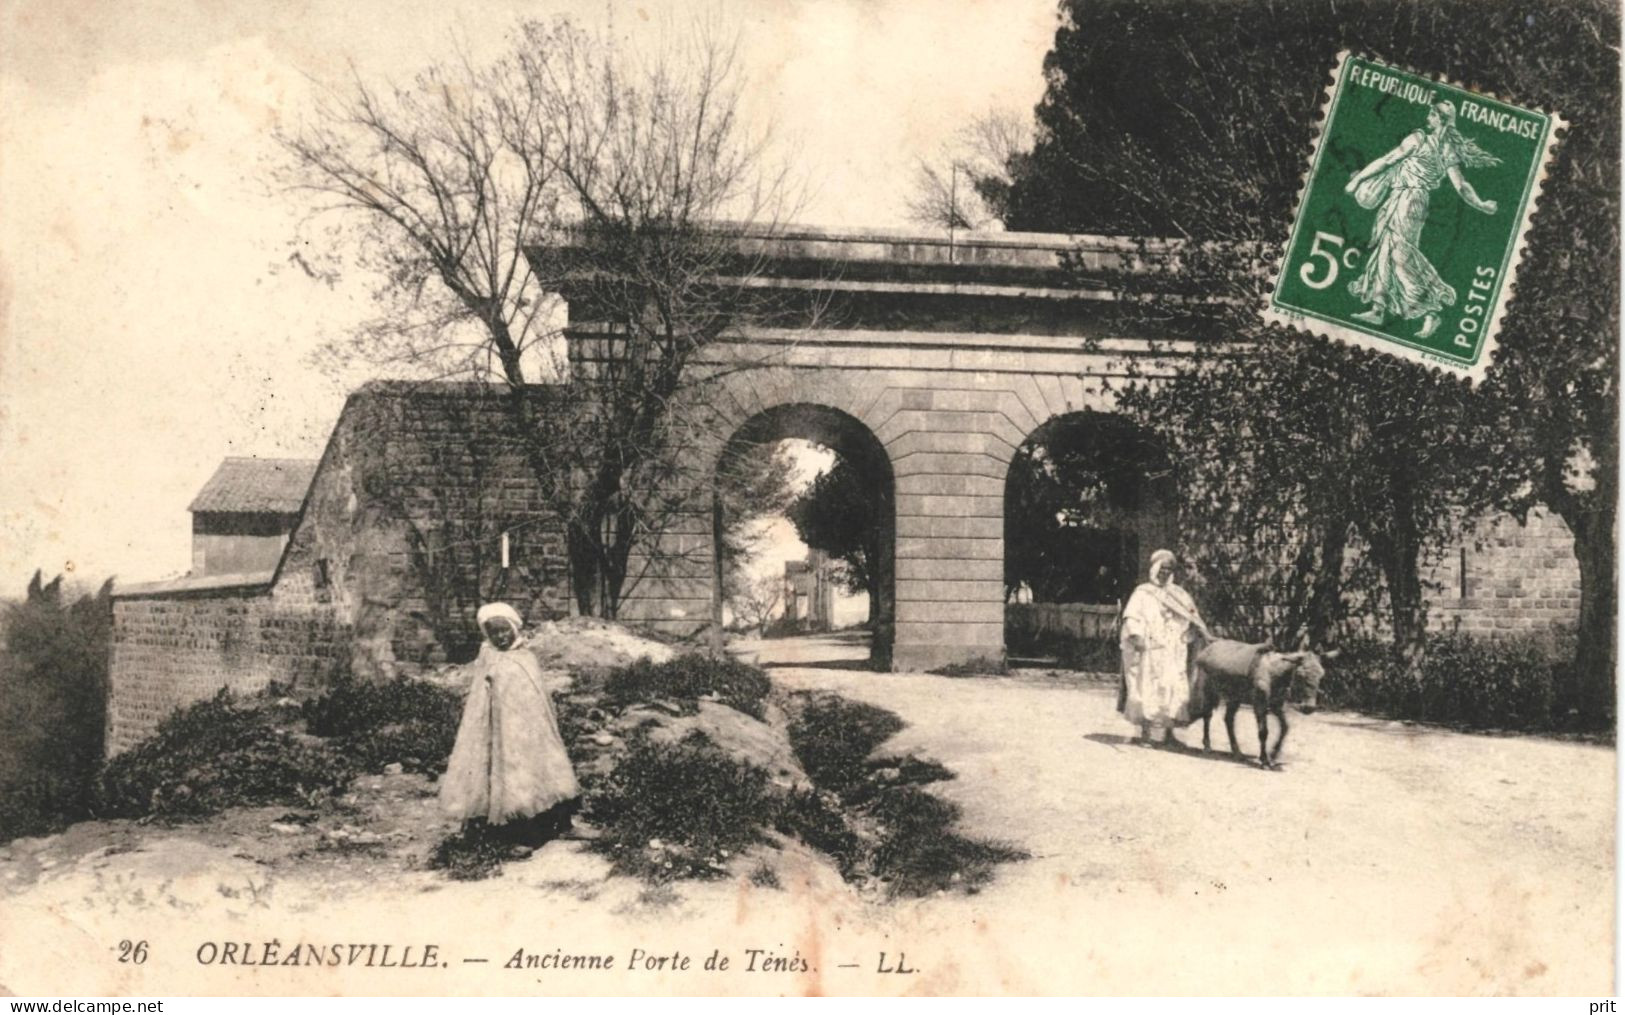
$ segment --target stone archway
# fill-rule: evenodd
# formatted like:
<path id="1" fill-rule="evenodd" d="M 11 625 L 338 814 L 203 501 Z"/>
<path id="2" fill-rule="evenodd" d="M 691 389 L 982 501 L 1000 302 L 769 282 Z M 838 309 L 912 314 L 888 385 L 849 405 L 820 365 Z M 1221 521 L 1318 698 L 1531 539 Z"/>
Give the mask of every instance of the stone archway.
<path id="1" fill-rule="evenodd" d="M 892 464 L 884 446 L 864 423 L 844 411 L 814 403 L 799 402 L 776 405 L 753 414 L 737 427 L 723 446 L 712 474 L 717 477 L 730 455 L 750 454 L 760 446 L 787 439 L 803 439 L 828 447 L 858 469 L 866 477 L 866 485 L 875 492 L 875 521 L 879 528 L 876 543 L 880 550 L 874 566 L 874 627 L 871 633 L 870 662 L 878 669 L 890 668 L 895 637 L 895 514 L 896 494 Z M 723 624 L 724 564 L 721 544 L 726 522 L 721 497 L 713 480 L 711 608 L 712 628 L 719 640 Z"/>
<path id="2" fill-rule="evenodd" d="M 1174 491 L 1166 454 L 1157 439 L 1118 413 L 1079 410 L 1054 416 L 1032 431 L 1012 455 L 1005 485 L 1005 585 L 1011 605 L 1006 612 L 1006 644 L 1013 653 L 1061 654 L 1083 649 L 1073 642 L 1107 641 L 1119 607 L 1144 575 L 1150 554 L 1159 547 L 1171 546 L 1176 530 Z"/>

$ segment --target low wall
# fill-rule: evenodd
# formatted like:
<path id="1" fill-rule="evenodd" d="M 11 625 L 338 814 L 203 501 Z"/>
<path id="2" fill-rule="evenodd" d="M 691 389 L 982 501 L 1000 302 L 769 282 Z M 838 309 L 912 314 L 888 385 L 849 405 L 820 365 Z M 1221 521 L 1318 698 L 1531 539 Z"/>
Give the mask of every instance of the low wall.
<path id="1" fill-rule="evenodd" d="M 1067 642 L 1111 640 L 1120 608 L 1114 604 L 1053 603 L 1016 603 L 1005 606 L 1006 639 L 1012 649 L 1024 649 Z"/>
<path id="2" fill-rule="evenodd" d="M 123 751 L 154 733 L 160 721 L 177 709 L 227 688 L 236 693 L 250 693 L 274 681 L 296 686 L 324 682 L 348 656 L 348 645 L 330 610 L 320 604 L 295 603 L 269 594 L 269 576 L 229 576 L 223 581 L 188 580 L 145 586 L 116 594 L 114 601 L 107 738 L 108 755 Z"/>

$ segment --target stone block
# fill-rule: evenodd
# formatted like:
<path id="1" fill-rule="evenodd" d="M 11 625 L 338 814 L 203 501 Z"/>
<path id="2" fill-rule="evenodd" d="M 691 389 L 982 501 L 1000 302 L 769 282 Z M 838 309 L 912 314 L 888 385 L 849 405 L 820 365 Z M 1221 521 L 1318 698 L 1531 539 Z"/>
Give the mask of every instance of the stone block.
<path id="1" fill-rule="evenodd" d="M 898 516 L 911 515 L 939 516 L 943 515 L 1003 517 L 1002 490 L 1000 495 L 938 495 L 898 494 L 896 510 Z"/>
<path id="2" fill-rule="evenodd" d="M 953 558 L 937 559 L 915 556 L 898 556 L 896 563 L 896 578 L 898 582 L 913 580 L 927 581 L 960 580 L 997 580 L 1002 582 L 1004 564 L 1002 550 L 998 554 L 979 558 Z"/>
<path id="3" fill-rule="evenodd" d="M 929 559 L 956 561 L 990 560 L 998 561 L 1002 569 L 1004 547 L 1002 538 L 987 538 L 899 537 L 896 544 L 896 555 L 899 565 L 906 560 Z"/>
<path id="4" fill-rule="evenodd" d="M 980 453 L 934 452 L 913 452 L 894 460 L 895 475 L 900 482 L 903 477 L 919 473 L 973 474 L 996 480 L 1002 483 L 1007 479 L 1009 470 L 1005 462 Z"/>
<path id="5" fill-rule="evenodd" d="M 895 477 L 896 490 L 899 497 L 906 495 L 940 495 L 989 497 L 1002 499 L 1005 486 L 1004 478 L 995 478 L 970 472 L 959 473 L 933 473 L 913 472 Z"/>
<path id="6" fill-rule="evenodd" d="M 899 580 L 894 584 L 900 619 L 905 616 L 902 603 L 953 603 L 986 605 L 990 611 L 973 619 L 988 620 L 1002 617 L 1005 592 L 1003 580 L 940 579 L 936 580 Z M 909 615 L 909 619 L 947 619 L 942 617 Z"/>
<path id="7" fill-rule="evenodd" d="M 984 651 L 991 647 L 995 651 L 1002 651 L 1004 628 L 1002 618 L 998 623 L 982 622 L 948 622 L 901 620 L 897 622 L 895 644 L 899 646 L 929 644 L 972 646 Z"/>
<path id="8" fill-rule="evenodd" d="M 898 518 L 896 532 L 897 538 L 937 537 L 991 539 L 1003 539 L 1004 521 L 1002 517 L 984 516 L 933 516 L 911 515 Z"/>

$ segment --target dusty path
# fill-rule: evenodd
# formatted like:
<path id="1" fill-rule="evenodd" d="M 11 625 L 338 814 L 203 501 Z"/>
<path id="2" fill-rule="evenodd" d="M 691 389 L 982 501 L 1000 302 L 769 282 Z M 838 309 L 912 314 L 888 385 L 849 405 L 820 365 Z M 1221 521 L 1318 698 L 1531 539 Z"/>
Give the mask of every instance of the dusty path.
<path id="1" fill-rule="evenodd" d="M 358 865 L 269 854 L 239 829 L 272 816 L 242 813 L 205 826 L 78 826 L 65 835 L 0 851 L 0 990 L 27 994 L 328 993 L 1118 993 L 1139 994 L 1464 993 L 1607 994 L 1613 990 L 1614 751 L 1541 739 L 1468 736 L 1330 713 L 1296 719 L 1279 774 L 1196 754 L 1164 753 L 1128 745 L 1107 686 L 1041 677 L 961 679 L 857 670 L 861 644 L 802 639 L 753 647 L 784 688 L 826 688 L 894 710 L 910 725 L 882 750 L 915 752 L 945 762 L 959 777 L 931 787 L 962 805 L 967 831 L 1016 843 L 1034 858 L 1007 866 L 982 894 L 890 903 L 852 891 L 819 857 L 791 855 L 781 888 L 752 885 L 747 878 L 692 884 L 653 899 L 572 842 L 555 842 L 493 880 L 458 884 L 392 854 Z M 197 961 L 210 942 L 265 942 L 336 941 L 437 945 L 444 967 L 241 968 Z M 420 852 L 436 833 L 426 793 L 397 778 L 376 800 Z M 503 968 L 519 949 L 616 955 L 614 973 Z M 632 951 L 690 954 L 693 968 L 625 970 Z M 116 961 L 119 940 L 149 940 L 151 959 L 139 967 Z M 806 963 L 748 973 L 748 949 Z M 713 948 L 735 960 L 726 974 L 701 968 Z M 901 951 L 912 974 L 880 973 L 882 959 L 894 969 Z"/>
<path id="2" fill-rule="evenodd" d="M 809 639 L 762 647 L 759 658 L 785 687 L 826 688 L 894 710 L 910 724 L 889 746 L 933 756 L 960 774 L 936 789 L 963 806 L 970 830 L 1017 843 L 1036 855 L 1001 878 L 984 899 L 1052 910 L 1055 926 L 1090 925 L 1073 958 L 1096 962 L 1105 976 L 1138 975 L 1146 989 L 1240 990 L 1609 992 L 1613 960 L 1615 753 L 1609 748 L 1532 738 L 1467 735 L 1338 713 L 1294 714 L 1282 772 L 1268 772 L 1218 756 L 1151 750 L 1126 742 L 1132 729 L 1116 715 L 1114 689 L 1033 677 L 963 679 L 810 668 L 801 660 L 855 654 L 838 643 Z M 1243 751 L 1256 750 L 1254 723 L 1244 714 L 1237 722 Z M 1184 736 L 1199 746 L 1198 726 Z"/>

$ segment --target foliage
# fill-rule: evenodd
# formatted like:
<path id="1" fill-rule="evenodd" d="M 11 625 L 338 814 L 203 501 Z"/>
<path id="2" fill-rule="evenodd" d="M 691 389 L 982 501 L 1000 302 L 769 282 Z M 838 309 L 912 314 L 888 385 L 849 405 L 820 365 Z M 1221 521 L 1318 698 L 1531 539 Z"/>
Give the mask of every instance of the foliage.
<path id="1" fill-rule="evenodd" d="M 867 592 L 869 596 L 870 621 L 874 621 L 882 597 L 880 565 L 886 521 L 882 514 L 888 505 L 879 492 L 889 487 L 889 480 L 880 483 L 874 469 L 865 467 L 861 461 L 838 453 L 831 467 L 817 476 L 785 509 L 802 542 L 839 562 L 838 574 L 850 593 Z"/>
<path id="2" fill-rule="evenodd" d="M 891 895 L 917 897 L 954 889 L 975 891 L 991 880 L 997 864 L 1026 859 L 1029 854 L 1004 844 L 969 838 L 952 830 L 961 813 L 959 806 L 916 787 L 900 787 L 879 795 L 869 813 L 884 831 L 874 854 L 874 875 L 886 885 Z"/>
<path id="3" fill-rule="evenodd" d="M 725 582 L 729 587 L 741 587 L 748 582 L 747 566 L 760 549 L 766 535 L 765 529 L 757 524 L 762 518 L 783 513 L 795 496 L 794 484 L 796 463 L 787 443 L 780 441 L 766 447 L 752 444 L 748 449 L 723 454 L 718 464 L 717 491 L 724 527 L 720 548 Z"/>
<path id="4" fill-rule="evenodd" d="M 1467 728 L 1539 731 L 1567 728 L 1600 728 L 1608 725 L 1608 716 L 1578 711 L 1571 715 L 1561 696 L 1572 646 L 1537 636 L 1481 638 L 1451 633 L 1432 635 L 1423 665 L 1415 671 L 1398 668 L 1381 652 L 1359 642 L 1346 646 L 1335 665 L 1329 665 L 1320 689 L 1322 705 L 1359 710 L 1394 718 L 1451 724 Z"/>
<path id="5" fill-rule="evenodd" d="M 208 815 L 233 806 L 254 806 L 278 803 L 310 805 L 342 791 L 354 774 L 348 758 L 315 738 L 296 736 L 288 727 L 299 718 L 297 706 L 276 704 L 277 689 L 240 701 L 224 688 L 213 697 L 175 712 L 160 723 L 156 735 L 110 760 L 96 779 L 96 813 L 112 817 Z"/>
<path id="6" fill-rule="evenodd" d="M 729 219 L 755 235 L 770 235 L 785 198 L 782 176 L 764 168 L 764 139 L 737 115 L 742 89 L 733 48 L 703 34 L 642 59 L 560 20 L 519 25 L 505 54 L 483 64 L 464 56 L 426 69 L 409 85 L 379 89 L 358 78 L 325 96 L 310 121 L 277 134 L 287 158 L 281 179 L 332 216 L 331 259 L 316 269 L 302 245 L 298 263 L 323 281 L 350 269 L 373 279 L 381 313 L 373 324 L 328 346 L 336 368 L 362 364 L 412 378 L 460 377 L 500 383 L 530 470 L 563 526 L 574 591 L 583 614 L 615 616 L 624 591 L 638 580 L 634 546 L 656 544 L 693 490 L 711 488 L 691 445 L 715 426 L 715 384 L 733 365 L 718 347 L 717 367 L 690 372 L 690 362 L 742 320 L 768 312 L 791 322 L 797 313 L 752 284 L 759 269 L 713 221 Z M 616 333 L 565 377 L 562 339 L 555 329 L 559 295 L 567 295 L 581 319 L 599 320 Z M 560 383 L 560 396 L 540 412 L 529 392 L 535 383 Z"/>
<path id="7" fill-rule="evenodd" d="M 904 726 L 895 713 L 832 695 L 798 695 L 797 716 L 790 729 L 792 747 L 816 789 L 788 796 L 778 816 L 779 829 L 830 855 L 848 881 L 879 880 L 892 896 L 920 896 L 949 889 L 975 890 L 991 879 L 995 864 L 1027 858 L 1020 850 L 963 836 L 952 829 L 961 814 L 957 805 L 917 788 L 922 784 L 953 777 L 950 771 L 937 763 L 912 757 L 871 759 L 875 748 Z"/>
<path id="8" fill-rule="evenodd" d="M 1109 603 L 1126 599 L 1138 581 L 1141 563 L 1162 541 L 1172 498 L 1167 464 L 1158 441 L 1142 429 L 1116 416 L 1089 412 L 1069 414 L 1046 423 L 1015 451 L 1006 482 L 1005 539 L 1005 582 L 1007 597 L 1025 585 L 1037 602 Z"/>
<path id="9" fill-rule="evenodd" d="M 657 701 L 668 701 L 686 704 L 692 709 L 700 698 L 710 698 L 759 720 L 764 716 L 764 700 L 771 689 L 771 682 L 763 670 L 730 657 L 714 658 L 696 653 L 687 653 L 663 663 L 654 663 L 645 657 L 628 666 L 609 671 L 604 686 L 604 704 L 623 707 L 630 704 Z"/>
<path id="10" fill-rule="evenodd" d="M 1012 165 L 1018 164 L 1032 144 L 1030 123 L 1012 110 L 989 110 L 958 130 L 931 158 L 918 159 L 907 204 L 908 217 L 923 225 L 944 229 L 979 230 L 998 226 L 1008 200 Z"/>
<path id="11" fill-rule="evenodd" d="M 1221 601 L 1213 609 L 1248 634 L 1325 636 L 1351 612 L 1373 617 L 1385 610 L 1397 657 L 1413 671 L 1425 650 L 1426 615 L 1419 574 L 1428 557 L 1474 516 L 1497 506 L 1521 510 L 1538 499 L 1561 513 L 1577 536 L 1584 588 L 1581 656 L 1599 708 L 1612 699 L 1613 517 L 1617 463 L 1618 104 L 1617 11 L 1604 3 L 1550 3 L 1493 11 L 1469 0 L 1353 0 L 1344 4 L 1209 0 L 1177 4 L 1066 1 L 1047 70 L 1034 150 L 1014 168 L 1007 226 L 1178 237 L 1176 248 L 1145 247 L 1149 272 L 1113 284 L 1142 296 L 1144 332 L 1198 341 L 1198 356 L 1167 385 L 1138 384 L 1126 407 L 1167 442 L 1178 477 L 1186 551 Z M 1331 55 L 1343 47 L 1467 81 L 1470 85 L 1562 112 L 1576 125 L 1560 145 L 1489 376 L 1478 391 L 1397 361 L 1262 327 L 1256 312 L 1270 278 L 1264 252 L 1275 249 L 1290 218 Z M 1220 336 L 1233 341 L 1224 356 L 1210 342 Z"/>
<path id="12" fill-rule="evenodd" d="M 947 664 L 928 671 L 929 674 L 957 678 L 981 676 L 998 676 L 1007 675 L 1010 671 L 1008 661 L 1002 658 L 976 657 L 963 662 Z"/>
<path id="13" fill-rule="evenodd" d="M 457 832 L 441 840 L 430 854 L 428 866 L 432 869 L 445 871 L 450 878 L 461 881 L 481 880 L 497 875 L 500 871 L 502 862 L 509 857 L 512 844 L 496 833 L 481 820 L 467 823 Z"/>
<path id="14" fill-rule="evenodd" d="M 678 744 L 659 744 L 640 738 L 634 740 L 627 754 L 595 789 L 589 804 L 595 821 L 601 823 L 602 835 L 593 846 L 613 857 L 615 869 L 656 883 L 677 878 L 712 878 L 722 873 L 727 858 L 759 840 L 761 826 L 771 818 L 774 808 L 766 771 L 727 755 L 698 733 Z"/>
<path id="15" fill-rule="evenodd" d="M 343 680 L 302 707 L 307 730 L 314 735 L 333 739 L 335 747 L 361 772 L 381 772 L 387 764 L 400 763 L 404 771 L 442 775 L 455 741 L 464 703 L 456 692 L 425 681 L 402 677 L 386 682 Z"/>
<path id="16" fill-rule="evenodd" d="M 799 704 L 788 732 L 792 747 L 810 779 L 819 787 L 840 794 L 849 793 L 864 782 L 869 772 L 868 757 L 878 746 L 905 726 L 895 713 L 866 703 L 856 702 L 834 695 L 799 696 Z"/>
<path id="17" fill-rule="evenodd" d="M 7 732 L 0 740 L 0 836 L 41 834 L 85 815 L 89 780 L 102 759 L 111 621 L 111 582 L 104 583 L 96 593 L 72 597 L 65 593 L 60 575 L 47 584 L 36 571 L 21 601 L 5 603 L 0 621 L 0 726 Z"/>
<path id="18" fill-rule="evenodd" d="M 770 573 L 756 576 L 738 575 L 729 588 L 729 604 L 740 621 L 756 629 L 758 635 L 765 636 L 781 604 L 784 586 L 784 577 Z M 790 623 L 793 619 L 785 616 L 780 619 Z"/>

